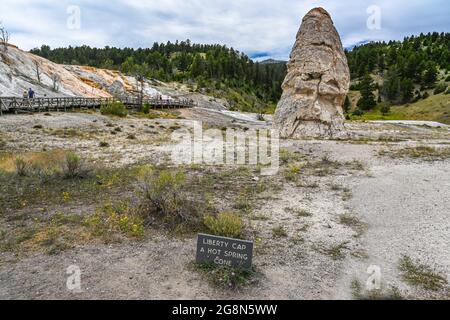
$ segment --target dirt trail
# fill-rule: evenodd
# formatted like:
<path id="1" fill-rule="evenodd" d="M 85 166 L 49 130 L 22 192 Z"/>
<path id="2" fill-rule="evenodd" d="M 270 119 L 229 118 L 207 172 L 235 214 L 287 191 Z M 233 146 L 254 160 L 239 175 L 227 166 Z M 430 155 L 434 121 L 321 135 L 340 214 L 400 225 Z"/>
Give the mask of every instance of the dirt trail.
<path id="1" fill-rule="evenodd" d="M 450 243 L 450 165 L 448 161 L 429 163 L 401 163 L 387 166 L 383 165 L 374 166 L 371 170 L 373 178 L 363 179 L 354 183 L 353 190 L 354 197 L 351 201 L 351 205 L 368 225 L 368 229 L 362 240 L 369 258 L 365 261 L 358 261 L 350 260 L 346 262 L 345 272 L 338 290 L 333 297 L 337 299 L 348 299 L 352 298 L 349 286 L 352 280 L 357 279 L 364 285 L 370 275 L 365 272 L 370 265 L 375 265 L 381 267 L 382 287 L 386 289 L 390 286 L 395 286 L 406 294 L 415 297 L 427 297 L 429 292 L 408 286 L 401 281 L 398 266 L 400 259 L 405 255 L 421 263 L 435 268 L 450 281 L 450 257 L 449 253 Z"/>

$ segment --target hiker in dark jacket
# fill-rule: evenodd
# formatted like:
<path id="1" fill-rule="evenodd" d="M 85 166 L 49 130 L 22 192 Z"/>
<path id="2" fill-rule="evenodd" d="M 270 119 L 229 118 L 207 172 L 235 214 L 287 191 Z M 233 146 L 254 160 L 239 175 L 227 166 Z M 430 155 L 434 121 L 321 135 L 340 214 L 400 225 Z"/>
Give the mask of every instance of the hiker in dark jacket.
<path id="1" fill-rule="evenodd" d="M 28 92 L 28 97 L 29 99 L 33 99 L 35 95 L 35 92 L 30 88 Z"/>

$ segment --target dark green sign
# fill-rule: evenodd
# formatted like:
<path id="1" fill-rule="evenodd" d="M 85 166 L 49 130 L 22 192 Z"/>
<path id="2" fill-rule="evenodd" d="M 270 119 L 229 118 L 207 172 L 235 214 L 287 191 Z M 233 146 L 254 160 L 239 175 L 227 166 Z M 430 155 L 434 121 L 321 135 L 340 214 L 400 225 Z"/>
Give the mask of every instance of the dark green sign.
<path id="1" fill-rule="evenodd" d="M 198 234 L 197 253 L 196 259 L 197 263 L 213 263 L 220 266 L 225 266 L 237 268 L 250 269 L 252 268 L 253 249 L 253 242 L 210 235 L 202 234 Z"/>

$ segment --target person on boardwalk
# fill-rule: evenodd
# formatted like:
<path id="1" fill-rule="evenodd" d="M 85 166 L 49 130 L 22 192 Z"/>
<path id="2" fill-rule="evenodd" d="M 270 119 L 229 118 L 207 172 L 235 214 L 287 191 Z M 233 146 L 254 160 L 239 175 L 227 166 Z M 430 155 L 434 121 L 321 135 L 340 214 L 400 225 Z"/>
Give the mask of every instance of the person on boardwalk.
<path id="1" fill-rule="evenodd" d="M 28 98 L 31 99 L 33 99 L 35 95 L 35 93 L 30 87 L 28 93 Z"/>
<path id="2" fill-rule="evenodd" d="M 28 98 L 28 94 L 27 90 L 24 90 L 23 94 L 23 98 L 26 99 Z"/>

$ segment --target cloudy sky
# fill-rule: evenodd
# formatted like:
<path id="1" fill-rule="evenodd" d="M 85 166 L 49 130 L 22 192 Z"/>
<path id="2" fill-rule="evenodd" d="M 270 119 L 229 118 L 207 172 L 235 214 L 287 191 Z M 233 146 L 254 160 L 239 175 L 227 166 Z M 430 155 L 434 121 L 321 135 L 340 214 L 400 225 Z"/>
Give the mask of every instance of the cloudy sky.
<path id="1" fill-rule="evenodd" d="M 325 1 L 311 0 L 98 0 L 94 1 L 82 0 L 0 0 L 0 19 L 12 34 L 11 42 L 26 50 L 46 44 L 52 47 L 73 46 L 86 44 L 91 46 L 148 47 L 155 41 L 162 42 L 190 39 L 198 43 L 219 43 L 228 45 L 246 53 L 256 59 L 264 59 L 270 57 L 277 59 L 287 59 L 303 16 L 313 7 L 321 6 L 329 11 L 341 36 L 345 48 L 366 41 L 400 39 L 407 35 L 431 31 L 450 32 L 450 2 L 446 0 L 329 0 Z"/>

